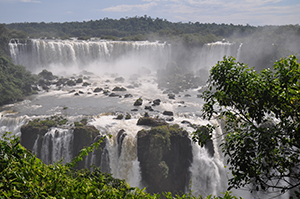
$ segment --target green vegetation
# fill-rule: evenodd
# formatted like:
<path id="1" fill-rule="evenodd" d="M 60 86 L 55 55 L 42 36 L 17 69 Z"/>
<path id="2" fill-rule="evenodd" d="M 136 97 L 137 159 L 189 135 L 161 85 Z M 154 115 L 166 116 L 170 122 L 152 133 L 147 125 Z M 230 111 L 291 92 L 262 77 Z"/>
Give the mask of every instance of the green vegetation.
<path id="1" fill-rule="evenodd" d="M 110 174 L 102 173 L 99 168 L 95 168 L 93 172 L 85 169 L 81 170 L 73 170 L 72 168 L 87 155 L 98 147 L 104 138 L 90 146 L 83 149 L 80 152 L 70 163 L 63 165 L 59 162 L 48 165 L 45 164 L 30 152 L 20 145 L 19 138 L 15 137 L 9 138 L 7 133 L 2 136 L 0 140 L 0 186 L 1 198 L 154 198 L 161 198 L 160 194 L 155 194 L 151 195 L 137 188 L 132 188 L 123 180 L 113 178 Z M 171 193 L 165 193 L 165 198 L 197 198 L 190 195 L 178 196 L 173 197 Z M 224 199 L 232 199 L 237 197 L 231 196 L 229 192 L 224 193 Z M 215 198 L 210 196 L 207 198 Z M 220 199 L 223 197 L 217 197 Z"/>
<path id="2" fill-rule="evenodd" d="M 11 60 L 9 51 L 8 46 L 9 40 L 14 36 L 22 38 L 23 37 L 23 33 L 16 31 L 6 29 L 4 25 L 0 24 L 0 105 L 6 104 L 17 100 L 21 100 L 24 96 L 29 95 L 36 92 L 32 90 L 31 85 L 33 85 L 36 80 L 31 74 L 31 73 L 26 70 L 23 66 L 14 65 Z"/>
<path id="3" fill-rule="evenodd" d="M 24 96 L 29 95 L 35 93 L 32 89 L 31 86 L 35 83 L 36 79 L 23 66 L 14 65 L 11 61 L 3 56 L 0 55 L 0 105 L 1 105 L 18 100 L 22 99 Z"/>
<path id="4" fill-rule="evenodd" d="M 300 179 L 299 166 L 300 168 L 300 114 L 300 80 L 300 66 L 295 56 L 290 56 L 275 63 L 273 69 L 265 69 L 258 73 L 253 69 L 242 63 L 236 62 L 233 57 L 226 58 L 222 61 L 217 63 L 211 70 L 209 81 L 210 86 L 208 90 L 204 92 L 202 96 L 205 101 L 203 108 L 204 114 L 204 118 L 209 119 L 216 116 L 221 119 L 225 120 L 226 137 L 222 146 L 224 152 L 228 159 L 229 168 L 234 176 L 229 181 L 229 188 L 238 188 L 250 184 L 256 190 L 265 190 L 273 188 L 277 188 L 283 193 L 289 190 L 293 190 L 299 191 Z"/>
<path id="5" fill-rule="evenodd" d="M 145 15 L 146 16 L 128 18 L 112 19 L 106 18 L 92 21 L 76 22 L 54 23 L 17 23 L 7 24 L 6 27 L 10 29 L 22 30 L 28 33 L 30 37 L 36 38 L 45 37 L 49 38 L 56 37 L 64 38 L 75 37 L 80 37 L 80 39 L 87 39 L 91 37 L 100 37 L 104 39 L 119 40 L 148 40 L 146 39 L 154 40 L 161 37 L 164 40 L 184 40 L 188 44 L 194 45 L 196 43 L 202 44 L 213 41 L 218 37 L 228 37 L 236 33 L 243 35 L 248 35 L 258 28 L 251 26 L 216 24 L 215 23 L 209 24 L 202 24 L 198 22 L 194 23 L 173 23 L 166 20 L 157 18 L 155 19 Z"/>

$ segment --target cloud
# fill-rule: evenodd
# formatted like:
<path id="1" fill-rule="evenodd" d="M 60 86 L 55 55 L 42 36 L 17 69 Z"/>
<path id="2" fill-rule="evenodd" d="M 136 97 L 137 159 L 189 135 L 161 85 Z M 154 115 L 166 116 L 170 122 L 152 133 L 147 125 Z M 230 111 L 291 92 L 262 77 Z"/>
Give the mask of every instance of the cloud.
<path id="1" fill-rule="evenodd" d="M 288 23 L 295 24 L 299 23 L 299 17 L 300 3 L 288 4 L 286 0 L 211 0 L 183 0 L 179 2 L 171 0 L 151 0 L 160 4 L 157 8 L 157 13 L 164 13 L 164 17 L 169 18 L 173 18 L 173 20 L 186 21 L 191 21 L 225 23 L 243 24 L 260 25 L 286 24 Z M 146 1 L 152 1 L 150 0 L 143 0 Z"/>
<path id="2" fill-rule="evenodd" d="M 150 9 L 150 8 L 155 6 L 158 4 L 154 2 L 152 2 L 147 4 L 133 5 L 119 5 L 106 8 L 105 8 L 100 11 L 111 12 L 125 12 L 135 10 L 139 10 L 146 11 Z"/>

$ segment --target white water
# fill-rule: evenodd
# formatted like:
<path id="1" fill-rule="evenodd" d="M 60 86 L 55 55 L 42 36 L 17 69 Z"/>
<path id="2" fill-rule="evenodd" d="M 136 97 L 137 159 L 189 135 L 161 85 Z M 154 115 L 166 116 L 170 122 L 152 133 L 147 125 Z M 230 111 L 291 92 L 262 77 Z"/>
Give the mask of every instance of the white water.
<path id="1" fill-rule="evenodd" d="M 2 108 L 4 110 L 13 110 L 18 113 L 11 114 L 3 112 L 0 119 L 0 135 L 7 131 L 11 131 L 15 134 L 20 135 L 20 127 L 30 119 L 54 115 L 62 115 L 72 121 L 77 121 L 86 116 L 90 116 L 89 124 L 95 126 L 103 134 L 111 134 L 112 138 L 108 139 L 106 147 L 109 156 L 102 156 L 109 164 L 110 170 L 114 177 L 124 179 L 132 186 L 142 187 L 139 163 L 137 157 L 137 142 L 136 135 L 138 131 L 145 127 L 136 126 L 137 119 L 145 113 L 144 106 L 156 99 L 162 99 L 161 105 L 154 107 L 154 112 L 149 112 L 150 116 L 166 117 L 160 113 L 165 110 L 174 112 L 174 121 L 169 123 L 179 124 L 190 133 L 195 130 L 181 123 L 184 119 L 196 124 L 205 124 L 210 123 L 217 127 L 213 135 L 215 153 L 214 157 L 210 157 L 205 149 L 194 143 L 192 146 L 193 150 L 193 162 L 190 168 L 191 176 L 191 189 L 194 195 L 207 195 L 211 194 L 218 195 L 226 190 L 228 172 L 224 167 L 224 158 L 219 147 L 222 136 L 220 125 L 217 121 L 203 121 L 198 117 L 201 113 L 202 100 L 196 97 L 198 93 L 196 89 L 187 91 L 179 96 L 177 95 L 175 100 L 170 99 L 158 89 L 155 80 L 155 70 L 166 65 L 170 58 L 170 47 L 167 43 L 149 42 L 132 42 L 88 41 L 33 40 L 26 44 L 10 43 L 10 51 L 15 63 L 25 65 L 30 71 L 39 72 L 45 68 L 51 70 L 55 75 L 72 74 L 85 70 L 89 70 L 97 75 L 89 75 L 92 86 L 84 87 L 78 85 L 74 87 L 66 86 L 57 91 L 55 87 L 48 92 L 42 92 L 36 96 L 32 96 L 24 103 L 18 103 Z M 44 136 L 41 146 L 42 150 L 41 159 L 46 163 L 57 161 L 63 158 L 65 163 L 71 160 L 70 145 L 72 141 L 72 130 L 53 128 Z M 198 51 L 194 52 L 195 59 L 192 67 L 196 70 L 203 68 L 208 69 L 218 61 L 222 60 L 224 55 L 238 56 L 242 45 L 238 47 L 228 42 L 218 42 L 216 43 L 208 44 Z M 133 94 L 133 98 L 112 98 L 99 94 L 88 95 L 87 92 L 97 87 L 112 89 L 116 86 L 128 86 L 134 83 L 139 84 L 139 88 L 129 89 L 124 93 L 117 93 L 123 95 L 127 93 Z M 114 78 L 119 75 L 103 74 L 108 71 L 121 74 L 136 73 L 141 66 L 152 70 L 151 74 L 132 80 L 126 78 L 124 83 L 115 82 Z M 126 135 L 122 143 L 122 149 L 119 155 L 118 150 L 117 135 L 121 128 L 125 130 Z M 129 120 L 114 120 L 117 113 L 130 113 L 133 117 Z M 91 154 L 85 161 L 86 167 L 95 163 L 95 155 Z M 144 101 L 143 107 L 133 107 L 134 101 L 141 96 Z M 68 92 L 73 89 L 77 91 L 81 90 L 85 93 L 76 97 Z M 33 151 L 38 149 L 38 137 L 34 144 Z M 130 112 L 134 108 L 138 108 L 138 112 Z M 190 94 L 190 98 L 182 97 L 186 94 Z M 247 198 L 253 198 L 249 193 Z"/>
<path id="2" fill-rule="evenodd" d="M 16 64 L 21 64 L 27 67 L 30 71 L 39 72 L 43 68 L 49 69 L 51 70 L 68 72 L 68 69 L 72 68 L 72 72 L 79 71 L 93 67 L 93 72 L 102 71 L 113 71 L 120 70 L 123 72 L 127 72 L 127 70 L 133 70 L 139 67 L 149 67 L 154 65 L 158 66 L 165 66 L 170 58 L 170 52 L 169 45 L 165 43 L 151 42 L 144 41 L 130 42 L 126 41 L 122 42 L 100 40 L 92 41 L 66 40 L 45 40 L 33 39 L 24 44 L 18 43 L 17 41 L 9 43 L 11 55 Z M 120 67 L 120 65 L 126 65 L 126 68 Z"/>

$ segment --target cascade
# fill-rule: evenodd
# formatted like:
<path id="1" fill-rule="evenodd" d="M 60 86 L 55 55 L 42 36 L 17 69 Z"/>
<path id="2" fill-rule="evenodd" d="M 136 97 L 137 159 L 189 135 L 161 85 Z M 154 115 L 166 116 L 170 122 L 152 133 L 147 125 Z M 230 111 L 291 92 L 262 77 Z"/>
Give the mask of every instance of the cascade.
<path id="1" fill-rule="evenodd" d="M 0 113 L 0 136 L 2 135 L 6 132 L 11 132 L 11 135 L 15 135 L 20 136 L 20 127 L 27 123 L 29 119 L 28 116 L 15 116 L 14 114 L 8 113 L 5 111 L 4 111 Z"/>
<path id="2" fill-rule="evenodd" d="M 50 68 L 54 66 L 63 66 L 64 68 L 73 67 L 78 67 L 82 70 L 92 65 L 99 70 L 104 70 L 107 65 L 114 65 L 119 62 L 123 64 L 134 64 L 138 66 L 141 62 L 145 64 L 149 63 L 153 65 L 164 65 L 169 61 L 170 53 L 169 45 L 165 43 L 142 41 L 131 42 L 125 41 L 116 41 L 96 40 L 92 41 L 70 40 L 50 40 L 32 39 L 25 42 L 26 43 L 21 43 L 16 40 L 12 40 L 9 44 L 11 55 L 15 63 L 23 65 L 28 69 L 32 71 L 41 68 Z"/>
<path id="3" fill-rule="evenodd" d="M 203 70 L 209 71 L 211 67 L 215 65 L 218 61 L 222 61 L 224 56 L 232 56 L 237 58 L 239 55 L 238 50 L 239 46 L 237 44 L 223 41 L 217 41 L 219 42 L 209 43 L 205 44 L 203 47 L 197 50 L 193 51 L 193 60 L 189 60 L 194 65 L 192 66 L 194 70 L 205 69 Z"/>
<path id="4" fill-rule="evenodd" d="M 39 151 L 32 151 L 39 156 L 44 163 L 49 164 L 60 160 L 63 159 L 63 163 L 66 163 L 71 161 L 72 157 L 72 142 L 73 136 L 72 129 L 51 128 L 44 136 L 44 137 L 42 141 L 40 153 Z M 37 142 L 37 146 L 34 146 L 34 150 L 38 150 L 39 146 L 38 145 L 39 136 L 37 136 L 37 140 L 35 141 L 35 145 Z"/>

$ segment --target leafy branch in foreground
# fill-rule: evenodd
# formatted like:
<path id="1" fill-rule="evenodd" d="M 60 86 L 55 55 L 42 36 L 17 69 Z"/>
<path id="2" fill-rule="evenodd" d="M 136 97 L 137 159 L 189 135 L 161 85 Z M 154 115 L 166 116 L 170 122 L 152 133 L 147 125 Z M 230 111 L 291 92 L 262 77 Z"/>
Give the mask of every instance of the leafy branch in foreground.
<path id="1" fill-rule="evenodd" d="M 210 70 L 209 89 L 201 94 L 205 102 L 203 109 L 203 118 L 210 119 L 216 116 L 221 119 L 225 120 L 225 125 L 226 137 L 222 145 L 223 151 L 228 158 L 228 163 L 233 176 L 229 181 L 229 189 L 234 188 L 239 188 L 249 184 L 256 190 L 266 190 L 270 188 L 275 188 L 283 193 L 300 186 L 300 182 L 300 100 L 300 66 L 295 56 L 290 56 L 275 63 L 273 69 L 265 69 L 258 73 L 253 69 L 244 64 L 238 62 L 232 57 L 225 58 L 219 62 Z"/>
<path id="2" fill-rule="evenodd" d="M 21 146 L 19 138 L 14 136 L 8 139 L 8 133 L 5 133 L 0 140 L 0 198 L 153 198 L 151 199 L 161 198 L 161 194 L 155 194 L 151 195 L 140 189 L 139 188 L 131 187 L 123 180 L 113 178 L 111 174 L 102 173 L 98 167 L 93 171 L 84 169 L 82 170 L 75 170 L 71 169 L 79 161 L 90 152 L 91 152 L 98 147 L 104 138 L 101 139 L 89 147 L 84 148 L 75 159 L 71 163 L 64 165 L 60 162 L 48 165 L 45 164 L 28 150 Z M 174 196 L 169 192 L 163 194 L 166 199 L 176 198 L 179 199 L 193 199 L 198 198 L 188 194 L 180 196 L 176 195 Z M 226 192 L 223 197 L 218 197 L 208 196 L 209 199 L 215 198 L 222 199 L 237 199 L 237 197 L 230 195 L 230 192 Z"/>

